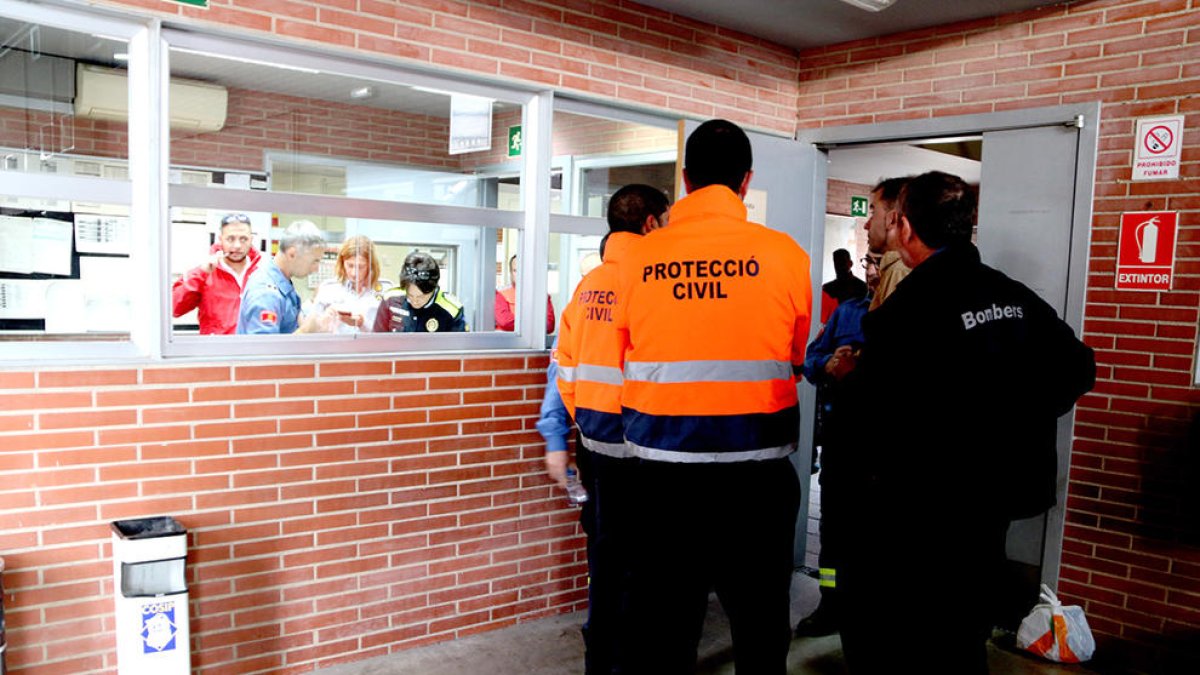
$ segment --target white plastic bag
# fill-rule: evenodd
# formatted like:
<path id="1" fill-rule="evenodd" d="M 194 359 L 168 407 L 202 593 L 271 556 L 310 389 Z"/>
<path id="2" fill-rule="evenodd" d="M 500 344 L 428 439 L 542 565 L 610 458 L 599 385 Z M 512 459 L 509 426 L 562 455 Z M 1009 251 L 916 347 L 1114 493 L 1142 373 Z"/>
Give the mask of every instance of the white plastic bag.
<path id="1" fill-rule="evenodd" d="M 1094 638 L 1089 628 L 1082 608 L 1076 605 L 1064 607 L 1048 586 L 1042 584 L 1041 598 L 1045 603 L 1036 605 L 1022 622 L 1017 634 L 1017 646 L 1052 661 L 1066 663 L 1077 663 L 1089 660 L 1095 651 Z"/>

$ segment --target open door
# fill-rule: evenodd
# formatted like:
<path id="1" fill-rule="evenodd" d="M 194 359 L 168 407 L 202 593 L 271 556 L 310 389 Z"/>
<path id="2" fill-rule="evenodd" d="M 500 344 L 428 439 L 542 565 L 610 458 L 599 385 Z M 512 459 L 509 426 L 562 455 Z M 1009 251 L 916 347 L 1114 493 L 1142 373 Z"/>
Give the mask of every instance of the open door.
<path id="1" fill-rule="evenodd" d="M 985 262 L 1032 287 L 1080 334 L 1082 325 L 1100 108 L 1097 102 L 1043 108 L 890 123 L 802 130 L 799 139 L 825 149 L 879 144 L 912 143 L 958 137 L 983 138 L 978 244 Z M 1060 420 L 1058 431 L 1058 505 L 1044 516 L 1016 523 L 1009 533 L 1008 552 L 1013 563 L 1025 567 L 1026 578 L 1056 586 L 1060 563 L 1070 449 L 1074 418 L 1073 412 Z M 902 174 L 880 165 L 878 177 Z"/>
<path id="2" fill-rule="evenodd" d="M 1061 124 L 984 132 L 977 242 L 984 262 L 1032 288 L 1063 317 L 1067 316 L 1073 263 L 1072 248 L 1076 218 L 1076 169 L 1081 137 L 1079 125 Z M 1061 550 L 1061 534 L 1074 414 L 1059 420 L 1058 437 L 1059 505 L 1046 514 L 1012 523 L 1008 533 L 1007 552 L 1013 587 L 1010 597 L 1037 600 L 1039 583 L 1056 579 Z M 1020 604 L 1007 609 L 1007 622 L 1018 621 L 1027 607 Z"/>

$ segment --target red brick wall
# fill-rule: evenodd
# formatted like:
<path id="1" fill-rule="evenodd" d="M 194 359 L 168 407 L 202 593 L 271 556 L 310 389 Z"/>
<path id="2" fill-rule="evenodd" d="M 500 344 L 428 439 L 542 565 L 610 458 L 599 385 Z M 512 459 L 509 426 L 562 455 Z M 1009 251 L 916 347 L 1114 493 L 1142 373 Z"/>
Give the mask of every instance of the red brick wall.
<path id="1" fill-rule="evenodd" d="M 209 0 L 209 9 L 199 9 L 168 0 L 102 0 L 107 4 L 148 10 L 202 23 L 271 34 L 292 41 L 310 41 L 401 59 L 409 62 L 522 81 L 704 117 L 720 116 L 754 127 L 792 134 L 795 127 L 797 58 L 793 50 L 753 37 L 623 0 L 405 0 L 401 3 L 385 0 L 286 0 L 258 4 L 241 0 Z"/>
<path id="2" fill-rule="evenodd" d="M 580 540 L 569 512 L 540 476 L 538 436 L 532 430 L 544 361 L 534 356 L 443 360 L 446 375 L 422 377 L 409 361 L 178 366 L 104 371 L 0 371 L 5 400 L 0 417 L 0 548 L 9 558 L 10 663 L 20 674 L 114 672 L 107 520 L 168 511 L 194 531 L 195 644 L 202 672 L 298 672 L 577 607 L 582 602 Z M 1199 12 L 1183 0 L 1100 0 L 800 53 L 624 1 L 430 0 L 384 1 L 291 0 L 265 5 L 217 0 L 205 11 L 162 0 L 109 0 L 113 4 L 300 41 L 309 40 L 430 65 L 511 78 L 789 133 L 799 126 L 853 124 L 1011 109 L 1097 99 L 1104 102 L 1085 333 L 1101 360 L 1101 383 L 1079 411 L 1061 586 L 1067 599 L 1084 603 L 1099 635 L 1192 648 L 1200 623 L 1200 555 L 1180 497 L 1185 430 L 1197 402 L 1190 384 L 1200 290 L 1196 133 L 1184 136 L 1184 181 L 1128 184 L 1134 117 L 1180 111 L 1196 129 Z M 1179 281 L 1172 293 L 1113 293 L 1116 214 L 1149 207 L 1181 210 Z M 379 565 L 374 573 L 355 566 L 361 559 Z M 486 399 L 498 391 L 515 404 Z"/>
<path id="3" fill-rule="evenodd" d="M 230 89 L 226 124 L 220 131 L 200 133 L 172 129 L 171 162 L 176 165 L 251 170 L 264 170 L 265 152 L 269 150 L 435 168 L 459 169 L 460 159 L 447 153 L 449 133 L 448 119 L 303 98 L 272 93 Z M 74 148 L 67 154 L 124 158 L 129 155 L 126 123 L 73 118 Z M 44 128 L 54 132 L 58 126 L 48 113 L 0 107 L 0 147 L 40 148 L 39 132 Z"/>
<path id="4" fill-rule="evenodd" d="M 226 124 L 219 132 L 200 133 L 172 130 L 171 162 L 180 165 L 248 169 L 264 169 L 264 151 L 269 150 L 434 168 L 458 169 L 459 159 L 448 154 L 449 125 L 448 119 L 271 93 L 231 89 Z"/>
<path id="5" fill-rule="evenodd" d="M 174 515 L 188 530 L 194 664 L 203 673 L 299 672 L 583 607 L 586 598 L 585 567 L 575 512 L 541 474 L 542 439 L 533 427 L 540 404 L 546 356 L 535 356 L 230 365 L 0 372 L 0 491 L 10 673 L 115 673 L 110 520 L 161 514 Z"/>
<path id="6" fill-rule="evenodd" d="M 541 439 L 533 428 L 544 379 L 544 354 L 487 358 L 169 365 L 151 368 L 0 371 L 0 550 L 6 558 L 9 664 L 15 675 L 115 673 L 109 520 L 170 513 L 188 527 L 194 663 L 200 673 L 302 672 L 582 607 L 586 597 L 581 536 L 573 512 L 543 476 Z M 790 133 L 795 129 L 796 61 L 793 51 L 722 29 L 630 4 L 585 1 L 472 3 L 447 0 L 393 2 L 287 1 L 269 4 L 213 0 L 205 11 L 162 0 L 122 0 L 108 3 L 301 41 L 311 40 L 419 63 L 535 82 L 694 114 L 727 116 L 748 125 Z M 249 102 L 234 91 L 227 131 L 174 142 L 172 161 L 235 168 L 259 168 L 263 146 L 401 162 L 423 151 L 376 147 L 358 136 L 362 122 L 331 135 L 323 124 L 287 132 L 298 108 L 338 123 L 325 103 L 269 98 Z M 88 153 L 112 153 L 96 143 Z"/>
<path id="7" fill-rule="evenodd" d="M 1103 636 L 1195 651 L 1200 627 L 1200 514 L 1196 511 L 1197 448 L 1188 442 L 1189 425 L 1200 401 L 1191 381 L 1200 290 L 1200 199 L 1196 198 L 1200 148 L 1200 10 L 1185 0 L 1107 0 L 1050 7 L 1015 15 L 801 52 L 799 126 L 808 127 L 893 121 L 1091 101 L 1103 101 L 1085 324 L 1085 340 L 1098 350 L 1099 384 L 1080 404 L 1070 479 L 1061 587 L 1063 597 L 1084 604 L 1093 629 Z M 1113 291 L 1118 214 L 1137 210 L 1179 210 L 1181 225 L 1174 291 L 1159 293 Z M 1180 181 L 1130 183 L 1135 118 L 1177 113 L 1187 116 Z"/>

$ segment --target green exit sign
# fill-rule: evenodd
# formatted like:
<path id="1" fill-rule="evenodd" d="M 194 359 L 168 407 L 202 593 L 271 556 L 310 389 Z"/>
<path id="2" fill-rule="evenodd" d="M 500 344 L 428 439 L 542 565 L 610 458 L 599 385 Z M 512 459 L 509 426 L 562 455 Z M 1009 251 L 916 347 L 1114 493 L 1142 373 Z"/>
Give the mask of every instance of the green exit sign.
<path id="1" fill-rule="evenodd" d="M 520 156 L 522 153 L 522 132 L 520 124 L 508 127 L 508 157 Z"/>
<path id="2" fill-rule="evenodd" d="M 856 217 L 868 217 L 869 213 L 868 208 L 868 197 L 864 196 L 851 196 L 851 208 L 850 215 Z"/>
<path id="3" fill-rule="evenodd" d="M 204 8 L 208 8 L 208 0 L 174 0 L 177 4 L 181 4 L 195 7 Z"/>

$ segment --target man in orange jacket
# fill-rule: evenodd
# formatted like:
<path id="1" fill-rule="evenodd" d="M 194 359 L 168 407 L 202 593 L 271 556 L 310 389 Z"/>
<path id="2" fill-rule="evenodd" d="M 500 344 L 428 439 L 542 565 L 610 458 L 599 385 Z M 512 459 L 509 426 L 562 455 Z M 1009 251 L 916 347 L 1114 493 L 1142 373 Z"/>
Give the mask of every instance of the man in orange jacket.
<path id="1" fill-rule="evenodd" d="M 623 580 L 627 570 L 628 488 L 634 460 L 629 458 L 624 442 L 620 402 L 624 348 L 613 323 L 619 265 L 629 247 L 645 233 L 667 224 L 668 199 L 659 189 L 635 183 L 619 189 L 609 201 L 607 216 L 610 231 L 601 246 L 602 264 L 580 282 L 562 316 L 557 352 L 558 386 L 565 406 L 579 427 L 581 445 L 576 453 L 582 481 L 590 497 L 582 507 L 581 522 L 588 538 L 589 588 L 589 616 L 584 628 L 586 675 L 610 674 L 616 663 L 618 633 L 623 621 Z M 565 488 L 567 452 L 546 452 L 546 467 L 552 479 Z"/>
<path id="2" fill-rule="evenodd" d="M 615 322 L 626 348 L 621 397 L 625 438 L 632 454 L 641 459 L 631 493 L 636 556 L 631 556 L 628 629 L 621 673 L 693 673 L 709 590 L 715 588 L 730 622 L 737 673 L 783 675 L 791 636 L 789 614 L 794 534 L 800 495 L 799 478 L 788 457 L 797 447 L 799 420 L 795 373 L 803 363 L 812 307 L 809 257 L 789 235 L 748 221 L 743 199 L 753 174 L 750 141 L 739 127 L 722 119 L 701 124 L 686 141 L 683 176 L 688 195 L 671 208 L 669 226 L 633 243 L 622 262 Z"/>

